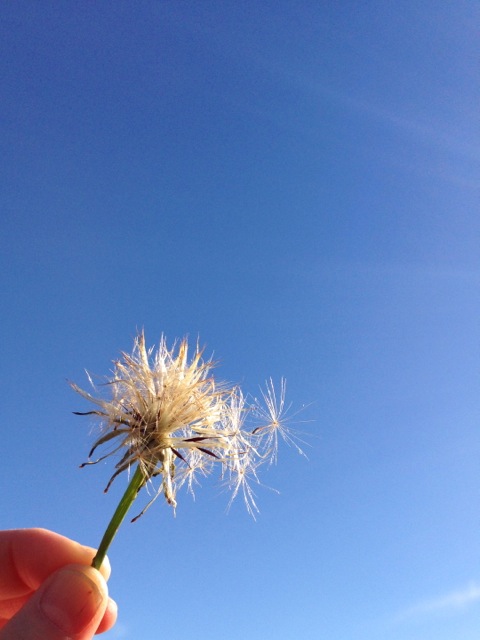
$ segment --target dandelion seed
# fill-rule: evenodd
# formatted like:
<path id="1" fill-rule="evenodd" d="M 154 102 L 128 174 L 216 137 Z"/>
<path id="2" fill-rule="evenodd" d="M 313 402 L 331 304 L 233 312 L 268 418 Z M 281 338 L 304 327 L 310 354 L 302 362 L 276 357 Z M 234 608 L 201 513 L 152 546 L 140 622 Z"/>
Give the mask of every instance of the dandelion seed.
<path id="1" fill-rule="evenodd" d="M 272 379 L 270 378 L 266 385 L 266 391 L 262 391 L 262 397 L 264 406 L 257 400 L 255 400 L 255 411 L 256 417 L 264 423 L 253 430 L 253 435 L 258 435 L 264 439 L 263 445 L 270 454 L 270 462 L 276 462 L 279 442 L 279 435 L 289 446 L 293 446 L 299 454 L 306 457 L 306 455 L 299 445 L 300 439 L 287 424 L 291 417 L 289 413 L 291 405 L 285 406 L 286 388 L 286 380 L 282 377 L 280 385 L 280 393 L 278 396 Z"/>
<path id="2" fill-rule="evenodd" d="M 199 483 L 198 476 L 207 477 L 219 466 L 220 475 L 232 492 L 231 502 L 239 493 L 243 495 L 248 510 L 252 515 L 258 510 L 251 484 L 259 484 L 257 469 L 265 462 L 276 460 L 279 434 L 289 443 L 293 442 L 290 430 L 284 425 L 285 383 L 283 379 L 278 399 L 271 379 L 263 396 L 265 407 L 256 402 L 254 408 L 248 405 L 240 388 L 219 382 L 213 376 L 214 361 L 203 359 L 203 352 L 197 345 L 189 360 L 187 339 L 169 348 L 163 336 L 156 351 L 146 348 L 143 331 L 136 337 L 132 354 L 123 353 L 115 363 L 112 377 L 106 380 L 107 399 L 96 397 L 71 382 L 73 389 L 96 406 L 95 410 L 74 413 L 99 418 L 101 425 L 100 435 L 91 448 L 89 459 L 101 448 L 109 448 L 104 454 L 81 465 L 93 465 L 113 455 L 121 454 L 105 490 L 106 492 L 118 475 L 137 467 L 108 527 L 93 563 L 97 568 L 101 565 L 107 549 L 133 501 L 144 486 L 153 486 L 154 478 L 160 477 L 160 486 L 135 520 L 142 515 L 160 495 L 175 510 L 178 490 L 185 484 L 190 494 Z M 261 424 L 250 430 L 245 426 L 254 416 Z M 95 388 L 92 378 L 87 373 L 90 384 Z"/>

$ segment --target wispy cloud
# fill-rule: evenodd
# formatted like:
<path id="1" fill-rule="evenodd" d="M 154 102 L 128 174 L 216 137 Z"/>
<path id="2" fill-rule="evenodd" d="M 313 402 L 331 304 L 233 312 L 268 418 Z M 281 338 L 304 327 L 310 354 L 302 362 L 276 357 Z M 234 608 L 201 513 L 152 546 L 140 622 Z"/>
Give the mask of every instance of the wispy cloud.
<path id="1" fill-rule="evenodd" d="M 465 610 L 476 603 L 480 602 L 480 583 L 473 581 L 466 586 L 462 588 L 434 598 L 421 601 L 406 609 L 399 613 L 395 618 L 399 621 L 409 618 L 437 613 L 457 613 Z"/>
<path id="2" fill-rule="evenodd" d="M 128 627 L 124 624 L 120 622 L 117 622 L 116 624 L 110 632 L 109 638 L 110 636 L 117 639 L 126 638 L 129 636 Z"/>

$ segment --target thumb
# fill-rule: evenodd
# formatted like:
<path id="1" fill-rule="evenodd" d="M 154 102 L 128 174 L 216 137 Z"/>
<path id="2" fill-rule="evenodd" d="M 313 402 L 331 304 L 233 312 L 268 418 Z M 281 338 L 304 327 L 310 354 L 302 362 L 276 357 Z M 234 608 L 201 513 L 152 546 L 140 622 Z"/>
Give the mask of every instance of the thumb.
<path id="1" fill-rule="evenodd" d="M 108 602 L 108 596 L 106 582 L 99 572 L 93 568 L 79 565 L 68 565 L 53 573 L 32 596 L 25 605 L 0 631 L 0 640 L 87 640 L 92 638 L 101 622 Z"/>

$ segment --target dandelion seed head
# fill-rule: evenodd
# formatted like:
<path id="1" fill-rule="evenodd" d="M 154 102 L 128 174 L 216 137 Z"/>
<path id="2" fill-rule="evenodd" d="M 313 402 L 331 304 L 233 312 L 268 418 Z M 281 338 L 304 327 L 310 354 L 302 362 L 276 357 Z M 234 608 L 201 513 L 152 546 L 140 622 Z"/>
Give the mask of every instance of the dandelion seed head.
<path id="1" fill-rule="evenodd" d="M 214 362 L 203 358 L 203 351 L 197 343 L 190 356 L 187 338 L 169 348 L 163 335 L 157 350 L 147 349 L 143 332 L 136 336 L 132 353 L 122 353 L 104 387 L 107 397 L 97 397 L 71 382 L 74 390 L 96 407 L 82 415 L 93 415 L 101 422 L 100 435 L 93 444 L 87 464 L 93 464 L 114 455 L 119 457 L 106 491 L 117 476 L 138 464 L 148 485 L 156 478 L 160 477 L 160 486 L 142 513 L 163 493 L 166 502 L 175 509 L 178 491 L 184 484 L 192 496 L 200 478 L 206 478 L 218 467 L 222 479 L 231 491 L 231 501 L 241 493 L 251 515 L 258 511 L 252 484 L 259 484 L 257 469 L 266 462 L 277 460 L 278 434 L 289 443 L 293 441 L 285 423 L 285 381 L 281 380 L 280 391 L 277 396 L 272 380 L 267 383 L 266 391 L 262 392 L 262 402 L 249 406 L 240 388 L 220 382 L 213 376 Z M 105 454 L 96 459 L 91 459 L 97 449 L 107 449 Z M 254 428 L 249 427 L 253 416 L 260 424 Z M 91 377 L 87 373 L 90 384 L 96 389 Z"/>

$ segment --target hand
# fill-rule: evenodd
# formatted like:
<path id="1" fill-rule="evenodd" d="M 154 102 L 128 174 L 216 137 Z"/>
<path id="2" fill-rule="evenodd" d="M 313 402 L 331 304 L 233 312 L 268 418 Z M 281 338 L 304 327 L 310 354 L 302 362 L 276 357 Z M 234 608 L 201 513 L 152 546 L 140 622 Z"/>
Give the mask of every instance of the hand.
<path id="1" fill-rule="evenodd" d="M 96 551 L 52 532 L 40 529 L 26 529 L 24 530 L 0 531 L 0 640 L 90 640 L 94 634 L 103 632 L 111 628 L 116 620 L 117 605 L 109 598 L 106 583 L 110 573 L 108 559 L 103 563 L 100 572 L 89 566 Z"/>

